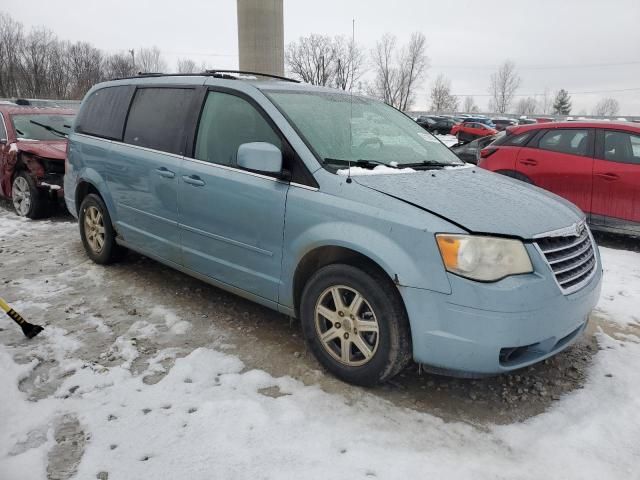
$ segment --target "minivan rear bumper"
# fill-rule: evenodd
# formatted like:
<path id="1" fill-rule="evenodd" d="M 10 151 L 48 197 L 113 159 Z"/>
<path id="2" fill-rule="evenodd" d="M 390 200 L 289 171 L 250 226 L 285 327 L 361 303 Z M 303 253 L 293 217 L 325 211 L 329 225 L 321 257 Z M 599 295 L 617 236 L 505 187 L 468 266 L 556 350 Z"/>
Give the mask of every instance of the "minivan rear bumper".
<path id="1" fill-rule="evenodd" d="M 414 359 L 438 372 L 459 376 L 479 376 L 503 373 L 533 364 L 558 353 L 573 343 L 586 328 L 590 312 L 597 303 L 601 288 L 602 270 L 598 259 L 597 271 L 588 283 L 580 290 L 570 295 L 563 295 L 554 280 L 536 273 L 511 277 L 495 283 L 479 283 L 451 275 L 452 294 L 444 294 L 432 291 L 406 287 L 399 287 L 411 322 Z M 489 305 L 496 305 L 500 309 L 490 309 Z"/>

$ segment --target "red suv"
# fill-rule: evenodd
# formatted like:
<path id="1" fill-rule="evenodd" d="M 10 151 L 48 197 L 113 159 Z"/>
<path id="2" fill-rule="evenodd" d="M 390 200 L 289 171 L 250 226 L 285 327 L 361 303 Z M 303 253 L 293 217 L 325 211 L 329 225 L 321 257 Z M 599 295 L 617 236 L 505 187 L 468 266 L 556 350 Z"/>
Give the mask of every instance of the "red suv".
<path id="1" fill-rule="evenodd" d="M 74 119 L 75 111 L 61 108 L 44 108 L 1 104 L 0 109 L 0 196 L 10 198 L 18 215 L 34 218 L 46 216 L 49 212 L 52 204 L 62 197 L 62 185 L 65 168 L 64 163 L 67 143 L 66 136 Z"/>
<path id="2" fill-rule="evenodd" d="M 516 126 L 508 128 L 505 135 L 481 151 L 478 165 L 483 168 L 507 175 L 538 186 L 560 195 L 580 207 L 586 213 L 592 228 L 620 233 L 640 235 L 640 125 L 623 122 L 592 122 L 563 122 Z"/>

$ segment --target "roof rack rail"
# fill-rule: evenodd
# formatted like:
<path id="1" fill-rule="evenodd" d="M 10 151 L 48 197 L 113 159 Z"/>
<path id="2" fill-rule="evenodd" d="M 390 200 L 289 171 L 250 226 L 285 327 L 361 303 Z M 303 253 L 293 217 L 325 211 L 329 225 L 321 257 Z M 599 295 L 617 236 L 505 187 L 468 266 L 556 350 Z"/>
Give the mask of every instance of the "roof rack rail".
<path id="1" fill-rule="evenodd" d="M 279 79 L 285 81 L 296 83 L 300 83 L 300 81 L 298 80 L 282 76 L 264 73 L 251 71 L 237 70 L 215 69 L 211 69 L 209 70 L 205 70 L 205 74 L 209 74 L 214 76 L 219 74 L 221 75 L 230 73 L 234 74 L 247 75 L 252 75 L 265 77 Z M 233 78 L 235 77 L 229 76 L 227 76 Z"/>
<path id="2" fill-rule="evenodd" d="M 216 69 L 214 70 L 206 70 L 200 73 L 172 73 L 150 72 L 140 72 L 134 76 L 122 77 L 117 78 L 113 80 L 133 79 L 137 78 L 152 77 L 163 77 L 186 76 L 209 76 L 226 79 L 237 79 L 238 77 L 228 74 L 251 75 L 272 78 L 295 83 L 299 83 L 301 81 L 281 76 L 257 72 L 237 70 L 230 70 Z"/>

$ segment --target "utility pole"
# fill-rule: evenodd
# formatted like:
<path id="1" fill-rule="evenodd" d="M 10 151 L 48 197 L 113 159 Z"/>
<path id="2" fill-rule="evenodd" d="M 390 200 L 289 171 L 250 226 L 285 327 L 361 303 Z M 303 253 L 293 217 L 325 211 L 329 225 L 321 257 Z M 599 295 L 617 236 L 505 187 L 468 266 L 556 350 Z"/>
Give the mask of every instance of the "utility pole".
<path id="1" fill-rule="evenodd" d="M 135 63 L 135 50 L 133 49 L 131 49 L 127 51 L 131 54 L 132 58 L 132 69 L 135 74 L 135 68 L 136 70 Z"/>

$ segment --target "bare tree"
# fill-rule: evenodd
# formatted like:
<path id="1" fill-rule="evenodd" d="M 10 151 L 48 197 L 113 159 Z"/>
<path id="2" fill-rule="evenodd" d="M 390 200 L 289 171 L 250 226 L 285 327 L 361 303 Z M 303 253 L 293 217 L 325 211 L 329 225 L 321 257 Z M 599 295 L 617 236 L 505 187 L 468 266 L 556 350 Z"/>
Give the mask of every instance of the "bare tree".
<path id="1" fill-rule="evenodd" d="M 48 70 L 46 80 L 47 86 L 45 96 L 60 99 L 68 98 L 70 94 L 70 88 L 72 81 L 72 74 L 68 60 L 68 51 L 70 46 L 67 42 L 55 41 L 51 43 Z"/>
<path id="2" fill-rule="evenodd" d="M 159 73 L 167 71 L 167 62 L 164 60 L 158 47 L 155 46 L 150 48 L 145 48 L 139 49 L 136 53 L 136 63 L 135 68 L 141 72 L 150 72 Z"/>
<path id="3" fill-rule="evenodd" d="M 538 108 L 538 104 L 535 98 L 531 97 L 526 97 L 528 98 L 523 98 L 518 101 L 516 105 L 515 110 L 516 114 L 521 115 L 532 115 L 536 113 Z"/>
<path id="4" fill-rule="evenodd" d="M 103 59 L 102 52 L 87 42 L 78 42 L 68 47 L 68 56 L 69 66 L 72 82 L 72 86 L 70 94 L 71 98 L 79 99 L 95 84 L 101 81 L 103 77 L 102 64 L 103 66 Z"/>
<path id="5" fill-rule="evenodd" d="M 179 73 L 197 73 L 198 69 L 195 61 L 191 59 L 178 59 L 177 63 L 176 72 Z"/>
<path id="6" fill-rule="evenodd" d="M 135 69 L 133 64 L 133 60 L 130 54 L 126 53 L 117 53 L 110 55 L 104 60 L 103 73 L 105 79 L 110 79 L 121 78 L 135 75 Z"/>
<path id="7" fill-rule="evenodd" d="M 24 37 L 22 24 L 18 23 L 9 16 L 0 12 L 0 96 L 5 97 L 17 96 L 19 91 L 20 77 L 21 73 L 20 64 L 20 53 L 24 41 Z"/>
<path id="8" fill-rule="evenodd" d="M 381 99 L 391 105 L 402 110 L 406 110 L 410 108 L 414 100 L 416 84 L 424 75 L 428 66 L 428 59 L 426 55 L 426 39 L 422 33 L 414 33 L 411 37 L 409 44 L 397 52 L 396 45 L 396 37 L 390 34 L 385 34 L 377 43 L 372 52 L 373 65 L 375 73 L 374 81 L 369 87 L 369 93 Z"/>
<path id="9" fill-rule="evenodd" d="M 20 51 L 21 59 L 20 66 L 22 73 L 22 78 L 25 88 L 24 95 L 37 98 L 46 95 L 46 79 L 51 53 L 51 48 L 54 41 L 54 34 L 49 30 L 41 27 L 31 30 L 24 40 L 23 47 Z"/>
<path id="10" fill-rule="evenodd" d="M 334 40 L 334 44 L 335 66 L 332 85 L 343 90 L 351 90 L 365 72 L 366 58 L 362 48 L 351 40 L 347 40 L 343 37 L 338 36 Z"/>
<path id="11" fill-rule="evenodd" d="M 475 103 L 474 97 L 472 96 L 466 96 L 463 105 L 463 111 L 466 113 L 477 113 L 479 110 L 478 106 Z"/>
<path id="12" fill-rule="evenodd" d="M 423 77 L 428 65 L 428 60 L 426 56 L 426 38 L 423 33 L 415 32 L 412 35 L 408 46 L 403 51 L 400 61 L 401 95 L 399 108 L 405 112 L 413 103 L 415 87 L 417 82 Z"/>
<path id="13" fill-rule="evenodd" d="M 370 93 L 379 98 L 389 105 L 397 106 L 398 98 L 398 74 L 397 69 L 394 64 L 394 59 L 396 44 L 396 37 L 390 34 L 385 34 L 377 43 L 371 54 L 375 73 L 375 78 L 372 85 L 370 85 Z"/>
<path id="14" fill-rule="evenodd" d="M 593 111 L 593 115 L 598 116 L 616 116 L 619 112 L 619 103 L 616 99 L 608 97 L 610 98 L 604 98 L 599 101 L 595 107 Z"/>
<path id="15" fill-rule="evenodd" d="M 489 91 L 491 95 L 490 108 L 498 113 L 506 113 L 509 109 L 513 100 L 515 93 L 521 84 L 521 80 L 515 69 L 515 65 L 512 61 L 506 60 L 500 67 L 497 72 L 491 75 Z"/>
<path id="16" fill-rule="evenodd" d="M 335 45 L 331 37 L 324 35 L 312 34 L 306 37 L 302 37 L 297 41 L 292 42 L 287 45 L 285 52 L 285 62 L 290 72 L 305 82 L 314 85 L 329 85 L 333 79 L 337 62 Z"/>
<path id="17" fill-rule="evenodd" d="M 444 113 L 455 112 L 458 108 L 458 98 L 451 94 L 451 82 L 441 73 L 436 79 L 431 89 L 430 95 L 431 101 L 431 111 L 435 113 Z"/>

